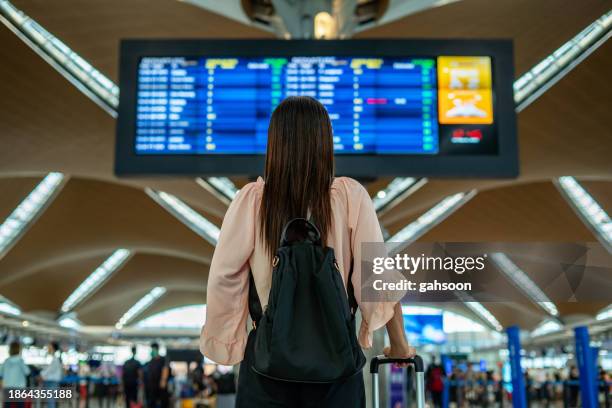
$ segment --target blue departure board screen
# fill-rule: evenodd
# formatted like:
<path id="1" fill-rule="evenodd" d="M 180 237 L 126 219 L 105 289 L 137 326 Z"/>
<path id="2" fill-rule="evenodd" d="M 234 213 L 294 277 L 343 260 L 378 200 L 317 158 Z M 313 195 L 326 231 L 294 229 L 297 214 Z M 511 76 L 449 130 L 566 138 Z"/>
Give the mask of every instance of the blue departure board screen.
<path id="1" fill-rule="evenodd" d="M 284 98 L 294 95 L 307 95 L 319 100 L 327 109 L 332 122 L 335 153 L 348 155 L 371 154 L 395 154 L 436 155 L 439 151 L 436 58 L 384 57 L 349 57 L 317 56 L 263 57 L 142 57 L 138 64 L 135 135 L 135 152 L 139 155 L 242 155 L 265 154 L 268 125 L 272 111 Z"/>

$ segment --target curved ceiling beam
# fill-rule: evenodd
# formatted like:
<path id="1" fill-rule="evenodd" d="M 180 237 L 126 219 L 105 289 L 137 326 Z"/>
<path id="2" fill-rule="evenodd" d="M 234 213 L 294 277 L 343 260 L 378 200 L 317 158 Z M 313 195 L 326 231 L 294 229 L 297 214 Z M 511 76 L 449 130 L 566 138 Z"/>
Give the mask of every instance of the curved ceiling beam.
<path id="1" fill-rule="evenodd" d="M 72 252 L 59 253 L 58 256 L 51 256 L 46 258 L 35 264 L 29 265 L 18 274 L 14 274 L 0 278 L 0 292 L 4 286 L 23 279 L 36 279 L 36 276 L 45 275 L 48 270 L 60 270 L 70 265 L 82 263 L 88 264 L 92 259 L 99 259 L 109 255 L 117 247 L 111 246 L 98 247 L 82 248 L 78 253 Z M 162 247 L 158 248 L 152 247 L 132 247 L 130 251 L 140 254 L 146 254 L 170 257 L 195 262 L 201 264 L 201 267 L 206 269 L 210 266 L 211 256 L 202 257 L 192 253 L 183 251 L 170 250 Z"/>
<path id="2" fill-rule="evenodd" d="M 208 267 L 197 261 L 156 254 L 135 253 L 124 265 L 110 276 L 102 286 L 76 306 L 75 311 L 80 315 L 81 311 L 99 307 L 102 310 L 113 303 L 117 297 L 127 296 L 133 304 L 144 289 L 156 286 L 164 286 L 170 289 L 194 290 L 200 288 L 200 300 L 205 301 L 205 284 L 208 274 Z M 58 313 L 62 304 L 77 287 L 97 268 L 106 260 L 112 250 L 102 255 L 79 260 L 75 262 L 59 264 L 39 272 L 33 280 L 31 277 L 0 286 L 0 293 L 9 293 L 13 295 L 11 299 L 25 311 L 46 311 L 54 314 Z M 97 322 L 86 321 L 86 323 L 97 324 Z"/>
<path id="3" fill-rule="evenodd" d="M 80 309 L 86 308 L 105 303 L 106 299 L 116 294 L 128 291 L 140 291 L 143 287 L 143 281 L 150 288 L 157 286 L 163 286 L 168 288 L 181 287 L 201 288 L 203 294 L 205 290 L 208 273 L 208 268 L 203 268 L 201 264 L 185 260 L 149 254 L 135 254 L 119 273 L 113 275 Z"/>

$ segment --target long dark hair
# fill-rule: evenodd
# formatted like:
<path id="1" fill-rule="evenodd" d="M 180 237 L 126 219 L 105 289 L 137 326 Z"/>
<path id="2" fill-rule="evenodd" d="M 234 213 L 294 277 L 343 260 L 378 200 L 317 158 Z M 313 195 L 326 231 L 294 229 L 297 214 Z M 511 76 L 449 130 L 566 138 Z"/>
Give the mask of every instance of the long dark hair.
<path id="1" fill-rule="evenodd" d="M 284 225 L 293 218 L 310 216 L 321 232 L 321 238 L 325 241 L 332 222 L 330 195 L 330 190 L 334 175 L 333 137 L 330 119 L 324 106 L 313 98 L 304 96 L 287 97 L 277 106 L 272 115 L 269 127 L 265 171 L 265 181 L 260 214 L 261 233 L 269 254 L 276 252 Z"/>

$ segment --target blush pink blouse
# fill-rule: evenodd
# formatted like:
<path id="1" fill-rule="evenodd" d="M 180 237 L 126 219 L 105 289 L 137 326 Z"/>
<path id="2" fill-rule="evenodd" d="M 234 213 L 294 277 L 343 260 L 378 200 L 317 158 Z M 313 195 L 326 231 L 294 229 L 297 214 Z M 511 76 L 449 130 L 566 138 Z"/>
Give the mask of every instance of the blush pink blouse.
<path id="1" fill-rule="evenodd" d="M 211 263 L 207 287 L 207 299 L 206 318 L 200 339 L 200 349 L 205 356 L 218 363 L 229 365 L 237 364 L 243 359 L 247 336 L 249 271 L 252 271 L 258 295 L 263 307 L 267 304 L 271 282 L 272 266 L 259 233 L 258 214 L 265 182 L 260 178 L 255 182 L 249 183 L 241 190 L 230 205 L 223 221 L 219 239 Z M 371 198 L 363 186 L 353 179 L 341 177 L 333 181 L 331 189 L 332 227 L 328 235 L 327 244 L 333 248 L 346 286 L 351 262 L 354 258 L 352 280 L 362 317 L 358 336 L 361 347 L 368 348 L 372 346 L 372 333 L 386 324 L 393 315 L 394 302 L 361 302 L 361 268 L 360 255 L 362 242 L 382 242 L 383 238 L 377 216 Z"/>

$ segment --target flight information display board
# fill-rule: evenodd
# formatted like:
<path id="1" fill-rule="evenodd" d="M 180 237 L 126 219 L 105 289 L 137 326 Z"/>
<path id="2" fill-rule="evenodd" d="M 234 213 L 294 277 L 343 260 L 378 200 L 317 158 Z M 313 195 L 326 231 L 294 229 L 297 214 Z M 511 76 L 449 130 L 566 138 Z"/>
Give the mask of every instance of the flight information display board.
<path id="1" fill-rule="evenodd" d="M 512 99 L 512 45 L 506 41 L 414 41 L 392 40 L 360 41 L 225 41 L 221 40 L 149 41 L 134 40 L 122 42 L 121 89 L 117 143 L 117 174 L 174 174 L 261 175 L 266 148 L 268 125 L 272 111 L 285 97 L 304 94 L 317 99 L 327 108 L 332 124 L 338 174 L 375 178 L 379 175 L 514 176 L 517 172 L 516 137 Z"/>
<path id="2" fill-rule="evenodd" d="M 390 58 L 298 57 L 275 57 L 247 58 L 164 58 L 148 57 L 141 59 L 139 66 L 137 108 L 136 152 L 144 154 L 261 154 L 265 153 L 269 120 L 273 110 L 284 97 L 295 95 L 307 95 L 317 99 L 326 106 L 333 124 L 335 153 L 422 154 L 438 153 L 436 76 L 435 59 Z"/>

